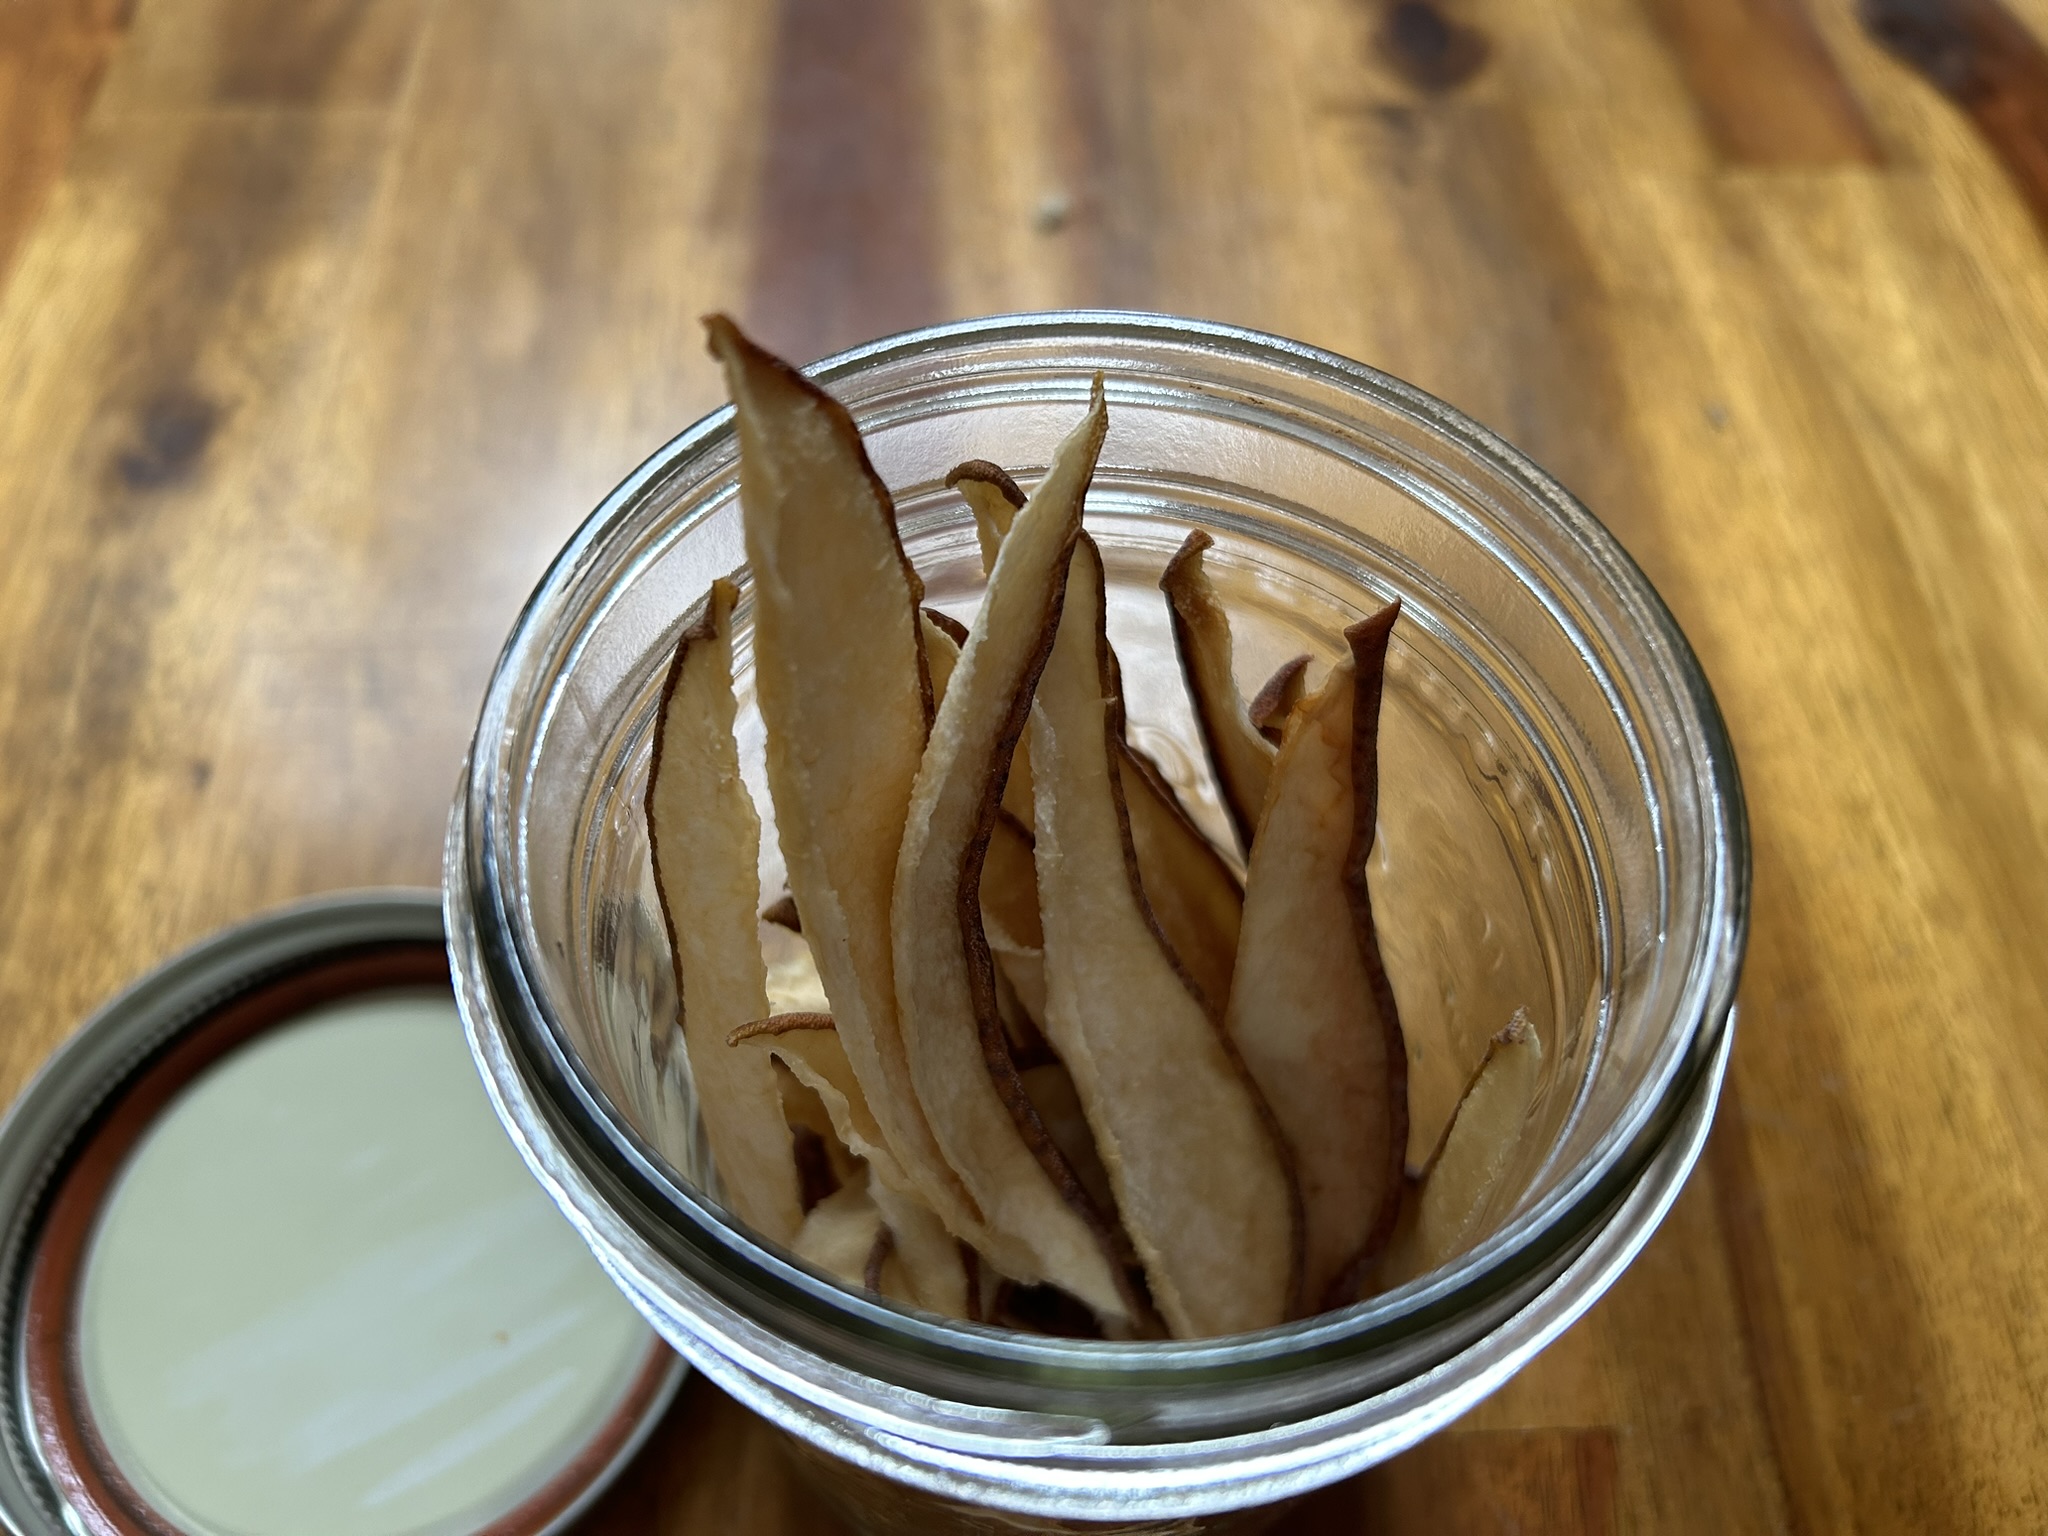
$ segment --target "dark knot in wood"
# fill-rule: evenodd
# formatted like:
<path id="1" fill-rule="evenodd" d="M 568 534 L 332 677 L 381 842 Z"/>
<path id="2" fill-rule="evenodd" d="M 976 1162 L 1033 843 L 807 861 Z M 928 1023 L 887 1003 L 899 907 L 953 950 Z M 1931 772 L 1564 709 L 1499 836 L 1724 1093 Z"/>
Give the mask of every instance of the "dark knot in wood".
<path id="1" fill-rule="evenodd" d="M 1398 0 L 1388 9 L 1376 40 L 1381 57 L 1410 85 L 1429 92 L 1445 92 L 1466 82 L 1484 66 L 1491 48 L 1483 33 L 1448 16 L 1430 0 Z"/>

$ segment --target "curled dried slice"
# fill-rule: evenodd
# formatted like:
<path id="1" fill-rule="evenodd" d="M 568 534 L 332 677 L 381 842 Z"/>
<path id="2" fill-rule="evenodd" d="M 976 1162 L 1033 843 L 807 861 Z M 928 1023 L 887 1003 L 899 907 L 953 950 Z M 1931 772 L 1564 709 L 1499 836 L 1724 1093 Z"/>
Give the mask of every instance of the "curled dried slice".
<path id="1" fill-rule="evenodd" d="M 893 914 L 898 1009 L 917 1091 L 935 1137 L 987 1222 L 989 1241 L 975 1243 L 989 1260 L 1017 1280 L 1053 1282 L 1109 1318 L 1129 1318 L 1135 1305 L 1109 1254 L 1106 1229 L 1032 1109 L 1009 1052 L 981 910 L 981 879 L 1007 768 L 1055 632 L 1084 497 L 1106 428 L 1106 407 L 1098 378 L 1086 417 L 1057 450 L 1052 468 L 1012 525 L 937 719 L 916 781 L 897 867 Z"/>
<path id="2" fill-rule="evenodd" d="M 1311 658 L 1303 653 L 1283 663 L 1253 697 L 1247 707 L 1247 716 L 1254 728 L 1277 748 L 1282 739 L 1284 722 L 1305 693 L 1306 669 Z"/>
<path id="3" fill-rule="evenodd" d="M 1205 531 L 1191 531 L 1161 577 L 1160 587 L 1168 596 L 1174 639 L 1199 727 L 1241 847 L 1250 850 L 1273 769 L 1276 747 L 1255 726 L 1233 676 L 1233 644 L 1228 616 L 1204 568 L 1203 555 L 1215 542 Z"/>
<path id="4" fill-rule="evenodd" d="M 1229 995 L 1240 931 L 1244 891 L 1236 875 L 1188 815 L 1171 786 L 1147 756 L 1120 741 L 1116 744 L 1122 783 L 1143 891 L 1168 941 L 1214 1015 L 1220 1017 Z"/>
<path id="5" fill-rule="evenodd" d="M 753 1022 L 731 1032 L 734 1054 L 762 1054 L 777 1060 L 824 1108 L 837 1142 L 864 1162 L 871 1173 L 864 1189 L 892 1232 L 894 1256 L 904 1273 L 908 1292 L 900 1298 L 946 1316 L 969 1317 L 968 1279 L 959 1245 L 940 1220 L 917 1198 L 908 1178 L 884 1140 L 828 1015 L 782 1015 Z"/>
<path id="6" fill-rule="evenodd" d="M 1040 1118 L 1090 1196 L 1103 1211 L 1115 1209 L 1115 1194 L 1070 1073 L 1058 1060 L 1047 1060 L 1021 1071 L 1024 1086 Z M 1128 1262 L 1137 1262 L 1134 1250 L 1128 1257 Z"/>
<path id="7" fill-rule="evenodd" d="M 983 868 L 981 890 L 984 930 L 1003 985 L 1025 1015 L 1030 1035 L 1036 1036 L 1043 1011 L 1043 985 L 1037 891 L 1028 831 L 1006 808 L 996 818 Z M 942 701 L 967 633 L 948 619 L 944 625 L 932 622 L 942 616 L 927 608 L 924 641 L 936 698 Z M 1015 1018 L 1008 1020 L 1013 1045 L 1019 1041 Z M 1024 759 L 1021 737 L 1014 761 Z"/>
<path id="8" fill-rule="evenodd" d="M 767 734 L 767 775 L 789 880 L 846 1052 L 889 1143 L 925 1200 L 963 1238 L 981 1237 L 980 1213 L 934 1142 L 916 1094 L 897 1016 L 889 917 L 898 850 L 931 716 L 931 686 L 921 642 L 921 584 L 902 551 L 891 502 L 846 411 L 815 385 L 747 339 L 728 318 L 706 320 L 712 352 L 723 365 L 736 410 L 745 544 L 754 581 L 756 689 Z"/>
<path id="9" fill-rule="evenodd" d="M 920 612 L 920 631 L 935 710 L 943 695 L 965 640 L 966 631 L 946 615 L 928 608 Z"/>
<path id="10" fill-rule="evenodd" d="M 1227 998 L 1237 944 L 1243 890 L 1234 872 L 1194 823 L 1169 783 L 1149 758 L 1120 739 L 1121 770 L 1144 889 L 1166 935 L 1213 1009 L 1219 1014 Z M 990 570 L 1024 496 L 1008 474 L 987 460 L 970 460 L 954 469 L 946 482 L 960 491 L 974 512 L 985 568 Z M 989 885 L 998 878 L 1000 848 L 992 843 L 989 870 L 984 876 L 984 908 L 989 914 L 989 936 L 1000 965 L 1035 1022 L 1043 1022 L 1043 983 L 1035 952 L 1036 938 L 1017 943 L 1021 929 L 998 920 Z M 1027 825 L 1034 815 L 1028 732 L 1018 743 L 1004 797 L 1005 811 Z M 1036 885 L 1028 893 L 1035 933 Z M 1024 894 L 999 899 L 1023 903 Z"/>
<path id="11" fill-rule="evenodd" d="M 891 1300 L 914 1304 L 906 1275 L 895 1261 L 896 1238 L 868 1183 L 858 1182 L 839 1189 L 811 1209 L 791 1246 L 793 1251 L 850 1288 L 870 1290 Z"/>
<path id="12" fill-rule="evenodd" d="M 1540 1085 L 1543 1052 L 1540 1039 L 1525 1010 L 1519 1012 L 1491 1041 L 1422 1180 L 1411 1238 L 1413 1250 L 1408 1266 L 1417 1274 L 1437 1267 L 1470 1246 L 1489 1210 L 1496 1189 L 1521 1140 Z"/>
<path id="13" fill-rule="evenodd" d="M 1177 1337 L 1212 1336 L 1278 1325 L 1292 1308 L 1298 1273 L 1298 1213 L 1282 1147 L 1249 1079 L 1164 937 L 1142 891 L 1120 775 L 1122 722 L 1109 659 L 1104 575 L 1094 544 L 1084 535 L 1075 547 L 1064 612 L 1031 712 L 1031 741 L 1036 773 L 1036 857 L 1045 936 L 1046 1032 L 1069 1072 L 1159 1310 Z"/>
<path id="14" fill-rule="evenodd" d="M 1018 511 L 1026 504 L 1026 496 L 1006 471 L 990 461 L 977 459 L 964 462 L 951 471 L 946 480 L 947 486 L 958 491 L 967 502 L 975 520 L 985 574 L 993 571 L 1001 545 Z"/>
<path id="15" fill-rule="evenodd" d="M 1003 468 L 987 460 L 968 460 L 955 467 L 946 478 L 948 487 L 957 490 L 968 504 L 974 518 L 985 577 L 993 573 L 1002 544 L 1019 510 L 1026 504 L 1027 496 Z M 1028 741 L 1021 737 L 1013 750 L 1003 797 L 1004 810 L 1028 827 L 1032 816 L 1032 793 Z"/>
<path id="16" fill-rule="evenodd" d="M 997 965 L 1035 1029 L 1042 1029 L 1044 1009 L 1043 940 L 1031 834 L 1005 810 L 999 813 L 993 825 L 983 867 L 980 897 L 986 939 Z"/>
<path id="17" fill-rule="evenodd" d="M 766 1059 L 737 1059 L 723 1045 L 729 1029 L 766 1011 L 766 973 L 757 937 L 759 818 L 739 775 L 731 667 L 731 613 L 738 591 L 730 581 L 715 581 L 699 617 L 684 629 L 669 670 L 656 720 L 646 811 L 655 882 L 669 938 L 685 1046 L 705 1131 L 723 1189 L 739 1218 L 774 1240 L 790 1242 L 803 1217 L 793 1143 L 774 1075 Z"/>
<path id="18" fill-rule="evenodd" d="M 767 970 L 767 1014 L 830 1013 L 830 1006 L 808 944 L 798 933 L 764 921 L 760 931 L 760 939 Z"/>
<path id="19" fill-rule="evenodd" d="M 1305 1211 L 1305 1251 L 1299 1307 L 1309 1313 L 1353 1300 L 1365 1270 L 1389 1237 L 1399 1207 L 1407 1132 L 1406 1059 L 1394 999 L 1378 952 L 1366 879 L 1377 801 L 1377 725 L 1386 647 L 1398 604 L 1345 631 L 1350 652 L 1292 716 L 1251 852 L 1239 953 L 1227 1017 L 1228 1030 L 1291 1147 Z"/>

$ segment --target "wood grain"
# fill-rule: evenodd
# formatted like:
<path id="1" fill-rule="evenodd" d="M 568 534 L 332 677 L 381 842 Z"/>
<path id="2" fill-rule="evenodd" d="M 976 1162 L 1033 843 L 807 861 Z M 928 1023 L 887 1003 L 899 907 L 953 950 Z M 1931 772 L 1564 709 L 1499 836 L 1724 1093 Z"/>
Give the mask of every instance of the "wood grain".
<path id="1" fill-rule="evenodd" d="M 18 242 L 34 220 L 63 167 L 79 125 L 128 18 L 127 0 L 17 0 L 0 6 L 0 144 L 6 147 L 0 162 L 0 278 L 4 278 Z"/>
<path id="2" fill-rule="evenodd" d="M 1861 0 L 1860 15 L 1869 34 L 1961 107 L 1976 124 L 2041 222 L 2048 226 L 2048 51 L 1999 0 Z"/>
<path id="3" fill-rule="evenodd" d="M 1878 144 L 1800 0 L 1649 0 L 1651 12 L 1679 57 L 1684 76 L 1716 148 L 1730 163 L 1755 166 L 1878 163 L 1882 157 Z"/>
<path id="4" fill-rule="evenodd" d="M 2048 1314 L 2037 1303 L 2048 1199 L 2048 485 L 2048 277 L 2032 171 L 2045 0 L 1915 0 L 1110 0 L 591 0 L 135 0 L 0 0 L 0 332 L 0 1088 L 17 1086 L 91 1004 L 173 947 L 270 901 L 336 885 L 435 878 L 446 802 L 495 647 L 549 555 L 616 478 L 719 398 L 695 316 L 735 306 L 780 345 L 809 356 L 900 325 L 1013 308 L 1118 303 L 1239 321 L 1335 348 L 1413 380 L 1499 428 L 1573 485 L 1649 570 L 1708 665 L 1742 760 L 1756 839 L 1756 918 L 1730 1093 L 1707 1159 L 1658 1236 L 1594 1313 L 1449 1434 L 1282 1517 L 1280 1531 L 2034 1531 L 2048 1524 Z M 763 1426 L 698 1381 L 587 1530 L 830 1531 Z"/>

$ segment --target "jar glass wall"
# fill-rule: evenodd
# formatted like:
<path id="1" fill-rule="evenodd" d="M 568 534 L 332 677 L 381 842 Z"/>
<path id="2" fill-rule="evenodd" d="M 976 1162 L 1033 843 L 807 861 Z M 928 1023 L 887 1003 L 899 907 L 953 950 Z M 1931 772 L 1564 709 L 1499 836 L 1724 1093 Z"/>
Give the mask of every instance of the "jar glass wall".
<path id="1" fill-rule="evenodd" d="M 494 676 L 449 832 L 446 896 L 459 995 L 499 1111 L 532 1165 L 642 1310 L 706 1373 L 826 1455 L 968 1503 L 1066 1518 L 1172 1517 L 1247 1506 L 1329 1481 L 1413 1441 L 1492 1389 L 1595 1298 L 1648 1235 L 1696 1156 L 1725 1060 L 1747 912 L 1747 846 L 1734 761 L 1698 664 L 1648 582 L 1593 518 L 1531 463 L 1441 403 L 1357 364 L 1268 336 L 1159 317 L 1081 313 L 985 320 L 889 339 L 824 363 L 815 373 L 852 411 L 897 502 L 904 543 L 935 605 L 967 618 L 982 586 L 971 518 L 942 481 L 961 459 L 993 458 L 1030 483 L 1082 410 L 1094 371 L 1107 375 L 1112 423 L 1087 510 L 1105 565 L 1134 741 L 1157 758 L 1227 844 L 1175 663 L 1157 575 L 1188 528 L 1205 528 L 1248 681 L 1302 651 L 1327 663 L 1343 625 L 1400 596 L 1382 729 L 1381 847 L 1372 876 L 1388 966 L 1412 1036 L 1417 1141 L 1440 1131 L 1487 1036 L 1525 1006 L 1547 1048 L 1537 1120 L 1475 1246 L 1436 1273 L 1350 1308 L 1261 1333 L 1208 1341 L 1124 1343 L 1051 1339 L 947 1322 L 846 1291 L 728 1220 L 692 1120 L 686 1072 L 656 1068 L 642 1042 L 675 1005 L 640 811 L 659 684 L 685 611 L 744 560 L 730 412 L 710 416 L 644 464 L 577 533 L 522 614 Z M 744 589 L 734 626 L 743 764 L 769 827 Z M 771 829 L 762 889 L 782 888 Z"/>

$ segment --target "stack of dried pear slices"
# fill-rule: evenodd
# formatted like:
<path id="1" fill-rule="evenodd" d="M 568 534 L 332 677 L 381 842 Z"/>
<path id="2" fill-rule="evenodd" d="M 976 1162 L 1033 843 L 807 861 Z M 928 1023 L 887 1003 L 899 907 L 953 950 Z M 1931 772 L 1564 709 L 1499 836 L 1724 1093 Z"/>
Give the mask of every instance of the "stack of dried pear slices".
<path id="1" fill-rule="evenodd" d="M 1345 631 L 1346 653 L 1312 693 L 1299 658 L 1246 704 L 1233 680 L 1230 623 L 1202 566 L 1207 535 L 1192 533 L 1161 581 L 1210 761 L 1248 861 L 1242 885 L 1152 763 L 1126 741 L 1117 660 L 1107 641 L 1104 569 L 1081 514 L 1108 420 L 1102 385 L 1029 498 L 994 464 L 964 463 L 949 480 L 973 509 L 989 582 L 971 631 L 930 609 L 898 539 L 893 506 L 845 409 L 719 316 L 707 323 L 736 407 L 757 694 L 789 894 L 761 911 L 759 817 L 739 772 L 732 673 L 733 582 L 717 581 L 679 639 L 660 705 L 645 809 L 698 1106 L 726 1200 L 741 1220 L 846 1283 L 952 1318 L 1100 1337 L 1205 1337 L 1258 1329 L 1348 1303 L 1458 1252 L 1507 1166 L 1537 1092 L 1541 1047 L 1524 1017 L 1498 1035 L 1421 1180 L 1407 1178 L 1407 1056 L 1364 877 L 1376 822 L 1378 716 L 1395 603 Z"/>

